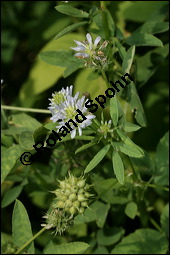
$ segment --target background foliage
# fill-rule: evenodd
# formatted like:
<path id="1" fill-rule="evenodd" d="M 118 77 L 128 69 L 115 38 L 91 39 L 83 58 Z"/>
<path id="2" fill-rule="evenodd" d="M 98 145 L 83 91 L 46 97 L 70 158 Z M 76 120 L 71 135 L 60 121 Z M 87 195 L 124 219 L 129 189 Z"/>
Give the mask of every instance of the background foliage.
<path id="1" fill-rule="evenodd" d="M 107 152 L 110 147 L 103 146 L 100 142 L 85 150 L 79 148 L 92 140 L 93 134 L 84 133 L 84 139 L 74 139 L 59 143 L 52 149 L 38 153 L 33 164 L 28 166 L 22 165 L 19 159 L 21 154 L 26 151 L 37 153 L 33 146 L 40 138 L 45 140 L 53 128 L 50 119 L 50 114 L 31 112 L 21 112 L 14 110 L 1 110 L 2 120 L 2 134 L 1 138 L 2 158 L 1 192 L 2 196 L 2 253 L 12 254 L 27 241 L 40 230 L 43 215 L 48 209 L 54 197 L 49 191 L 57 188 L 57 179 L 63 179 L 69 170 L 74 174 L 79 176 L 84 171 L 89 172 L 87 181 L 93 184 L 93 192 L 96 196 L 90 207 L 86 209 L 84 216 L 78 215 L 75 219 L 75 226 L 71 233 L 66 233 L 61 236 L 53 236 L 48 230 L 37 237 L 25 250 L 30 254 L 71 254 L 89 253 L 96 254 L 168 254 L 168 224 L 169 220 L 168 187 L 168 60 L 168 1 L 71 1 L 67 3 L 60 1 L 1 1 L 2 23 L 1 62 L 1 77 L 4 81 L 2 85 L 2 104 L 21 107 L 47 109 L 49 102 L 52 93 L 73 84 L 75 92 L 88 93 L 92 100 L 100 94 L 104 94 L 107 87 L 101 73 L 97 73 L 92 69 L 85 69 L 82 65 L 74 56 L 70 48 L 75 46 L 74 40 L 83 41 L 88 31 L 95 38 L 99 36 L 106 40 L 112 39 L 114 47 L 113 61 L 107 74 L 110 80 L 114 81 L 119 80 L 114 71 L 115 62 L 120 62 L 117 72 L 131 72 L 135 79 L 134 85 L 119 98 L 127 121 L 141 126 L 140 130 L 127 126 L 128 135 L 134 142 L 144 150 L 144 157 L 134 157 L 134 153 L 140 153 L 139 149 L 135 151 L 130 151 L 125 147 L 120 157 L 118 153 L 113 155 Z M 116 101 L 111 100 L 111 105 L 103 111 L 105 119 L 109 120 L 111 115 L 112 121 L 117 124 Z M 134 181 L 130 176 L 132 165 L 140 178 L 140 182 Z M 125 177 L 121 171 L 121 163 L 123 159 L 125 167 Z M 95 112 L 100 122 L 102 110 Z M 123 153 L 132 156 L 130 164 Z M 112 156 L 114 167 L 114 172 L 112 165 Z"/>

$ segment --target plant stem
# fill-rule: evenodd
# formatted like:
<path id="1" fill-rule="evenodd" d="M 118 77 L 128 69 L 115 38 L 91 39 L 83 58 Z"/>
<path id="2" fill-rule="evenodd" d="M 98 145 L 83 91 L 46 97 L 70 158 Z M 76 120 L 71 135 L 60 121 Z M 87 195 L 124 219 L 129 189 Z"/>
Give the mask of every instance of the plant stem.
<path id="1" fill-rule="evenodd" d="M 46 227 L 43 228 L 35 235 L 21 247 L 15 254 L 18 254 L 27 246 L 33 241 L 46 230 Z"/>
<path id="2" fill-rule="evenodd" d="M 169 192 L 169 188 L 163 187 L 155 184 L 145 183 L 144 185 L 148 187 L 161 189 L 166 191 Z"/>
<path id="3" fill-rule="evenodd" d="M 158 225 L 154 219 L 150 217 L 149 219 L 152 224 L 156 229 L 162 233 L 164 233 L 160 226 Z"/>
<path id="4" fill-rule="evenodd" d="M 108 89 L 110 86 L 109 82 L 108 81 L 107 77 L 105 73 L 105 71 L 101 70 L 102 75 L 104 79 Z"/>
<path id="5" fill-rule="evenodd" d="M 103 11 L 104 10 L 106 9 L 106 5 L 105 1 L 100 1 L 100 7 Z"/>
<path id="6" fill-rule="evenodd" d="M 29 108 L 19 107 L 11 106 L 1 105 L 2 110 L 3 109 L 10 110 L 14 110 L 28 112 L 34 112 L 39 113 L 50 114 L 50 111 L 49 110 L 39 109 L 35 109 Z"/>

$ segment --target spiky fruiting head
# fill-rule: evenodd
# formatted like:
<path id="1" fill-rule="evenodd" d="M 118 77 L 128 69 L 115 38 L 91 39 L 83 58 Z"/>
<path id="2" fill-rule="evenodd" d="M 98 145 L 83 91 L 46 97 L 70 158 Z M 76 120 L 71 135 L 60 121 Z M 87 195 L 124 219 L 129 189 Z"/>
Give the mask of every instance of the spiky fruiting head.
<path id="1" fill-rule="evenodd" d="M 88 206 L 88 202 L 91 195 L 92 196 L 88 191 L 91 185 L 86 184 L 86 179 L 82 176 L 78 178 L 70 174 L 68 178 L 65 178 L 65 180 L 59 181 L 59 188 L 54 191 L 56 198 L 53 207 L 58 209 L 62 209 L 66 212 L 67 212 L 73 216 L 74 216 L 79 213 L 84 213 L 85 208 L 89 207 Z"/>

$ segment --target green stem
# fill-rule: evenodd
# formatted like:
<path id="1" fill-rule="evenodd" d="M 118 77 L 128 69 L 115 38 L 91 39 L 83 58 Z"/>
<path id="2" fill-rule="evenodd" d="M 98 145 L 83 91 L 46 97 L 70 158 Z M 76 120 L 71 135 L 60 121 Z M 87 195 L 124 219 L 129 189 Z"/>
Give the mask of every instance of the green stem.
<path id="1" fill-rule="evenodd" d="M 102 75 L 104 79 L 108 89 L 110 86 L 109 82 L 108 81 L 107 77 L 105 73 L 105 71 L 101 70 Z"/>
<path id="2" fill-rule="evenodd" d="M 104 10 L 106 9 L 106 5 L 105 1 L 100 1 L 100 7 L 103 11 Z"/>
<path id="3" fill-rule="evenodd" d="M 1 105 L 2 110 L 3 109 L 10 110 L 14 110 L 28 112 L 34 112 L 39 113 L 50 114 L 50 111 L 49 110 L 37 109 L 28 108 L 20 107 L 11 106 Z"/>
<path id="4" fill-rule="evenodd" d="M 150 217 L 149 219 L 152 224 L 156 229 L 162 233 L 164 233 L 160 226 L 158 225 L 154 219 Z"/>
<path id="5" fill-rule="evenodd" d="M 21 247 L 15 254 L 19 254 L 21 251 L 25 249 L 25 247 L 26 247 L 40 235 L 46 230 L 46 227 L 43 228 L 35 235 Z"/>
<path id="6" fill-rule="evenodd" d="M 169 188 L 163 187 L 155 184 L 145 183 L 144 185 L 148 187 L 161 189 L 166 191 L 169 192 Z"/>

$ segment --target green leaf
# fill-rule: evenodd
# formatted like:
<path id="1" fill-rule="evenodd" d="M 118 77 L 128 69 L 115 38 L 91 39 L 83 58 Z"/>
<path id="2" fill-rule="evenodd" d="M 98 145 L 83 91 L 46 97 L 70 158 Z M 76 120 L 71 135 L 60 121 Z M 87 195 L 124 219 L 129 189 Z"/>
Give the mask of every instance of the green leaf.
<path id="1" fill-rule="evenodd" d="M 109 254 L 108 250 L 103 246 L 99 246 L 94 250 L 93 254 Z"/>
<path id="2" fill-rule="evenodd" d="M 141 127 L 132 123 L 128 122 L 125 122 L 123 126 L 124 131 L 127 132 L 133 132 L 139 130 Z"/>
<path id="3" fill-rule="evenodd" d="M 125 212 L 125 213 L 129 218 L 134 219 L 136 215 L 137 211 L 137 207 L 136 203 L 132 202 L 130 202 L 126 205 Z"/>
<path id="4" fill-rule="evenodd" d="M 56 10 L 62 13 L 70 16 L 84 18 L 88 18 L 89 16 L 90 15 L 86 12 L 82 10 L 80 10 L 69 5 L 59 5 L 55 7 Z"/>
<path id="5" fill-rule="evenodd" d="M 68 51 L 51 51 L 47 52 L 43 52 L 39 54 L 40 59 L 49 64 L 63 67 L 67 67 L 64 72 L 64 78 L 65 78 L 78 69 L 84 67 L 84 63 L 82 63 L 82 61 L 73 56 L 72 52 Z M 64 59 L 65 61 L 62 60 Z"/>
<path id="6" fill-rule="evenodd" d="M 126 55 L 126 51 L 125 47 L 123 47 L 121 43 L 120 43 L 118 39 L 115 39 L 115 42 L 118 49 L 118 52 L 122 60 L 124 60 L 124 59 Z"/>
<path id="7" fill-rule="evenodd" d="M 20 114 L 11 115 L 10 124 L 12 124 L 16 126 L 17 127 L 24 127 L 30 130 L 34 130 L 40 127 L 41 125 L 42 127 L 42 124 L 34 118 L 28 115 L 29 114 L 22 113 L 18 113 Z"/>
<path id="8" fill-rule="evenodd" d="M 162 41 L 156 37 L 150 34 L 145 33 L 141 33 L 135 32 L 131 36 L 126 39 L 126 43 L 132 46 L 134 45 L 137 46 L 152 46 L 163 47 Z"/>
<path id="9" fill-rule="evenodd" d="M 44 249 L 43 254 L 81 254 L 87 250 L 89 246 L 87 243 L 81 242 L 74 242 L 66 243 L 58 245 L 55 244 L 51 241 L 49 245 Z"/>
<path id="10" fill-rule="evenodd" d="M 10 136 L 4 135 L 6 134 L 1 133 L 1 144 L 5 145 L 7 147 L 11 147 L 13 143 L 13 138 Z"/>
<path id="11" fill-rule="evenodd" d="M 14 207 L 12 218 L 12 236 L 14 244 L 19 247 L 23 246 L 25 243 L 33 237 L 32 233 L 31 226 L 27 212 L 23 204 L 18 200 L 16 200 Z M 33 241 L 32 243 L 25 248 L 26 251 L 30 254 L 35 254 Z"/>
<path id="12" fill-rule="evenodd" d="M 6 192 L 2 200 L 1 207 L 3 208 L 7 206 L 13 202 L 20 194 L 23 188 L 23 186 L 19 185 L 21 186 L 17 186 L 13 188 L 12 188 Z"/>
<path id="13" fill-rule="evenodd" d="M 141 157 L 144 156 L 144 153 L 142 149 L 138 146 L 125 134 L 121 131 L 117 129 L 116 131 L 119 136 L 124 143 L 130 147 L 133 147 L 136 151 Z M 124 148 L 127 148 L 127 146 L 124 146 Z"/>
<path id="14" fill-rule="evenodd" d="M 104 11 L 106 12 L 107 24 L 107 28 L 109 31 L 110 37 L 114 37 L 115 31 L 115 25 L 112 17 L 109 11 L 109 10 Z"/>
<path id="15" fill-rule="evenodd" d="M 112 121 L 114 126 L 117 126 L 119 114 L 118 107 L 117 99 L 116 94 L 114 97 L 110 99 L 110 113 Z"/>
<path id="16" fill-rule="evenodd" d="M 125 232 L 126 231 L 122 228 L 108 228 L 104 229 L 101 229 L 97 231 L 97 241 L 99 245 L 108 246 L 112 245 L 116 243 L 121 239 Z"/>
<path id="17" fill-rule="evenodd" d="M 124 57 L 122 65 L 123 73 L 128 73 L 129 75 L 130 71 L 133 61 L 135 53 L 135 46 L 131 46 L 133 47 L 130 47 L 126 53 L 125 57 Z"/>
<path id="18" fill-rule="evenodd" d="M 85 222 L 89 223 L 88 222 L 96 221 L 96 225 L 97 223 L 98 227 L 103 228 L 104 225 L 107 217 L 108 212 L 110 208 L 110 206 L 109 204 L 105 204 L 99 201 L 95 201 L 92 205 L 91 204 L 89 209 L 88 207 L 85 211 L 84 215 L 80 215 L 76 216 L 74 220 L 75 220 L 75 224 L 80 224 Z"/>
<path id="19" fill-rule="evenodd" d="M 161 233 L 157 231 L 152 229 L 147 228 L 145 229 L 139 229 L 137 230 L 133 233 L 123 238 L 121 242 L 115 246 L 115 247 L 111 252 L 111 254 L 166 254 L 168 247 L 168 242 L 165 236 Z"/>
<path id="20" fill-rule="evenodd" d="M 154 182 L 160 185 L 168 185 L 169 183 L 169 141 L 169 132 L 167 132 L 160 141 L 157 147 L 156 152 L 155 158 L 156 160 L 156 171 L 155 175 Z"/>
<path id="21" fill-rule="evenodd" d="M 97 225 L 99 228 L 103 228 L 104 225 L 108 214 L 109 208 L 110 210 L 110 206 L 109 204 L 105 204 L 101 202 L 97 201 L 99 203 L 96 203 L 95 209 L 96 217 L 96 221 Z"/>
<path id="22" fill-rule="evenodd" d="M 116 176 L 116 177 L 120 184 L 124 184 L 124 168 L 123 163 L 120 156 L 119 157 L 119 153 L 117 151 L 113 151 L 112 160 L 114 172 Z"/>
<path id="23" fill-rule="evenodd" d="M 87 92 L 89 93 L 92 100 L 93 100 L 100 95 L 105 94 L 105 91 L 107 88 L 106 84 L 103 78 L 100 76 L 96 79 L 90 81 L 90 83 L 88 79 L 87 81 L 87 78 L 91 72 L 91 70 L 89 69 L 83 69 L 78 73 L 74 83 L 74 94 L 77 94 L 75 93 L 80 92 L 80 96 L 83 96 L 84 93 Z M 100 111 L 99 108 L 98 111 Z M 80 85 L 81 83 L 81 87 Z"/>
<path id="24" fill-rule="evenodd" d="M 144 1 L 132 2 L 133 1 L 126 2 L 125 0 L 124 5 L 121 6 L 122 10 L 121 16 L 122 14 L 124 19 L 136 22 L 140 22 L 142 23 L 146 21 L 156 21 L 158 22 L 164 20 L 167 14 L 168 10 L 168 1 L 160 1 L 155 4 L 156 3 L 152 1 L 148 1 L 147 3 L 147 7 L 146 9 L 146 4 Z"/>
<path id="25" fill-rule="evenodd" d="M 76 150 L 75 153 L 76 154 L 85 150 L 91 147 L 97 143 L 93 142 L 90 142 L 92 143 L 85 144 Z"/>
<path id="26" fill-rule="evenodd" d="M 107 145 L 99 151 L 89 163 L 86 168 L 84 172 L 86 173 L 90 172 L 93 168 L 95 168 L 104 157 L 107 153 L 110 148 L 110 144 Z"/>
<path id="27" fill-rule="evenodd" d="M 34 106 L 34 102 L 40 99 L 38 96 L 39 95 L 43 92 L 52 87 L 63 75 L 65 68 L 66 67 L 53 66 L 48 64 L 44 62 L 38 57 L 37 57 L 32 67 L 27 80 L 25 82 L 20 90 L 20 102 L 21 100 L 23 106 L 28 107 Z M 73 47 L 75 43 L 74 43 L 73 39 L 78 40 L 82 40 L 84 39 L 84 35 L 76 33 L 70 33 L 72 34 L 68 34 L 61 38 L 57 40 L 52 40 L 47 43 L 41 50 L 39 53 L 49 51 L 54 51 L 58 50 L 63 51 L 68 51 L 69 47 Z M 60 62 L 64 62 L 62 58 Z M 59 25 L 62 26 L 62 24 Z"/>
<path id="28" fill-rule="evenodd" d="M 26 131 L 21 133 L 19 138 L 19 142 L 21 146 L 22 147 L 26 149 L 27 150 L 32 150 L 34 149 L 33 145 L 35 144 L 34 137 L 34 132 L 30 131 Z"/>
<path id="29" fill-rule="evenodd" d="M 44 127 L 49 130 L 56 130 L 56 125 L 58 124 L 51 122 L 46 124 L 45 123 Z"/>
<path id="30" fill-rule="evenodd" d="M 138 94 L 135 86 L 133 82 L 131 82 L 128 86 L 128 100 L 130 104 L 131 109 L 134 113 L 135 112 L 134 116 L 137 122 L 143 127 L 147 126 L 146 125 L 146 119 L 143 107 Z"/>
<path id="31" fill-rule="evenodd" d="M 163 46 L 165 47 L 155 49 L 148 52 L 142 56 L 137 58 L 137 62 L 136 60 L 137 66 L 137 79 L 140 83 L 140 87 L 146 83 L 159 67 L 168 55 L 169 51 L 169 44 L 167 44 Z"/>
<path id="32" fill-rule="evenodd" d="M 144 156 L 144 152 L 136 145 L 134 144 L 132 145 L 126 144 L 122 142 L 113 142 L 112 144 L 114 149 L 115 149 L 122 152 L 123 153 L 131 157 L 138 158 L 140 158 Z"/>
<path id="33" fill-rule="evenodd" d="M 169 202 L 164 208 L 162 213 L 161 216 L 160 220 L 161 222 L 161 226 L 163 230 L 167 237 L 168 239 L 169 237 Z"/>
<path id="34" fill-rule="evenodd" d="M 94 175 L 94 179 L 92 176 L 94 185 L 94 187 L 96 191 L 99 195 L 100 196 L 107 192 L 107 191 L 112 189 L 115 185 L 117 182 L 116 178 L 111 178 L 104 180 L 101 181 L 100 179 L 98 180 L 96 176 L 97 175 Z"/>
<path id="35" fill-rule="evenodd" d="M 84 24 L 88 24 L 88 22 L 87 21 L 82 21 L 84 22 L 79 22 L 74 24 L 67 27 L 61 31 L 55 36 L 54 40 L 56 40 L 64 35 L 73 31 L 79 27 L 86 25 Z"/>
<path id="36" fill-rule="evenodd" d="M 145 23 L 134 32 L 138 32 L 151 34 L 155 34 L 164 32 L 169 30 L 169 22 L 156 22 L 158 21 L 154 22 L 153 21 L 151 22 L 147 22 Z"/>
<path id="37" fill-rule="evenodd" d="M 7 175 L 8 175 L 10 171 L 14 166 L 16 162 L 16 161 L 21 155 L 24 151 L 20 146 L 21 145 L 14 145 L 8 149 L 7 150 L 2 152 L 2 164 L 1 168 L 2 166 L 1 179 L 1 184 L 5 179 Z"/>

